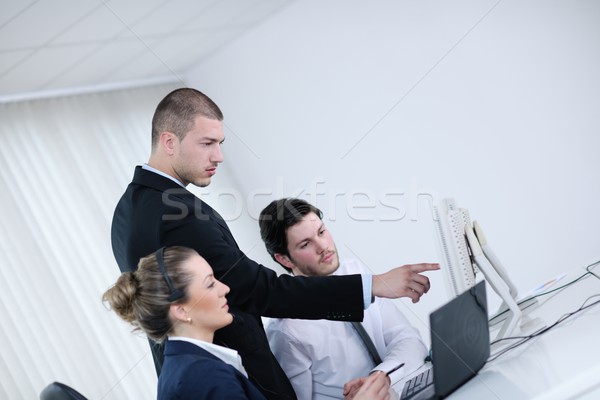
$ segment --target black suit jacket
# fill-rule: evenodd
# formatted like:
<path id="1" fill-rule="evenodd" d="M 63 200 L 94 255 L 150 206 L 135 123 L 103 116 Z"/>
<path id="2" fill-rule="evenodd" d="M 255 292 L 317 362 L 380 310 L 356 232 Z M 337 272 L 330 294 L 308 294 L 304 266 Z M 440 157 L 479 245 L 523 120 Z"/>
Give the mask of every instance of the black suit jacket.
<path id="1" fill-rule="evenodd" d="M 213 269 L 216 277 L 232 289 L 227 297 L 234 320 L 231 325 L 216 332 L 215 343 L 236 349 L 239 353 L 250 378 L 267 398 L 296 398 L 291 385 L 270 350 L 260 316 L 284 318 L 321 319 L 352 321 L 361 321 L 363 317 L 362 281 L 359 275 L 327 277 L 294 277 L 286 275 L 278 276 L 274 271 L 251 260 L 239 249 L 226 223 L 217 212 L 186 189 L 169 179 L 138 166 L 131 182 L 117 205 L 112 222 L 112 248 L 121 272 L 135 270 L 140 258 L 152 253 L 162 246 L 180 245 L 193 248 L 206 259 Z"/>
<path id="2" fill-rule="evenodd" d="M 178 399 L 209 400 L 215 399 L 242 400 L 246 399 L 255 400 L 264 400 L 265 398 L 251 382 L 236 369 L 207 351 L 189 342 L 175 340 L 166 342 L 164 349 L 164 363 L 158 383 L 158 400 L 174 400 Z"/>

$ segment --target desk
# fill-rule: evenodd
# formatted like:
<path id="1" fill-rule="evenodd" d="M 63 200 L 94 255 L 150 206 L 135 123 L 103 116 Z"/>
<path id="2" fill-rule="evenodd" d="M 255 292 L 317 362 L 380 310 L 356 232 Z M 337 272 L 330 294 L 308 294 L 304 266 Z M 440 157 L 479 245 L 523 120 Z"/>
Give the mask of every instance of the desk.
<path id="1" fill-rule="evenodd" d="M 447 398 L 460 400 L 467 399 L 479 400 L 486 399 L 511 400 L 530 399 L 545 400 L 584 399 L 600 399 L 600 303 L 577 314 L 540 336 L 531 340 L 487 363 L 477 375 Z M 600 293 L 600 279 L 590 274 L 576 283 L 552 294 L 539 297 L 540 305 L 529 315 L 542 319 L 548 327 L 565 314 L 577 310 L 589 296 Z M 559 283 L 564 284 L 569 282 L 585 273 L 586 269 L 578 269 L 573 271 Z M 406 379 L 411 378 L 412 374 L 405 379 L 395 384 L 394 388 L 400 393 Z M 600 267 L 592 271 L 599 275 Z M 600 298 L 596 297 L 591 299 L 587 304 Z"/>

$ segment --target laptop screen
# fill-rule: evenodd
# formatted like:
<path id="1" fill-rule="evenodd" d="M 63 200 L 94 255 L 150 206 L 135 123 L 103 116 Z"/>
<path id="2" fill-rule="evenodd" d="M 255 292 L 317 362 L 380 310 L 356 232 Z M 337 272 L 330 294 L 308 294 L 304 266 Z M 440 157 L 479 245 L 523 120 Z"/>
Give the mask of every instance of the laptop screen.
<path id="1" fill-rule="evenodd" d="M 474 286 L 430 314 L 431 342 L 434 382 L 436 397 L 445 397 L 474 376 L 484 365 L 490 355 L 490 341 L 485 281 L 481 281 Z"/>

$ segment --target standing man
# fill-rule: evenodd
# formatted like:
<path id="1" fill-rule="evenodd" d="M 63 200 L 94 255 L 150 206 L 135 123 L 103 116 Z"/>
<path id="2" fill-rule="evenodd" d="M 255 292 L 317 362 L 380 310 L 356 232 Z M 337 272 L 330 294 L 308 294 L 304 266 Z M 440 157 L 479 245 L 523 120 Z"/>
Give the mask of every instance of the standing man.
<path id="1" fill-rule="evenodd" d="M 116 207 L 112 223 L 112 248 L 121 272 L 135 270 L 139 259 L 164 246 L 185 246 L 195 249 L 212 266 L 216 278 L 231 288 L 228 299 L 234 319 L 233 323 L 215 334 L 214 343 L 238 350 L 250 379 L 268 399 L 294 399 L 295 394 L 289 381 L 270 350 L 260 316 L 360 321 L 373 296 L 395 298 L 405 296 L 416 302 L 430 289 L 429 279 L 420 272 L 439 268 L 437 264 L 418 264 L 410 270 L 400 267 L 381 275 L 373 276 L 367 274 L 325 278 L 310 278 L 278 277 L 275 272 L 249 259 L 238 247 L 226 223 L 218 213 L 186 189 L 187 184 L 203 187 L 209 185 L 223 159 L 221 147 L 224 140 L 223 115 L 217 105 L 203 93 L 191 88 L 181 88 L 169 93 L 158 105 L 152 120 L 152 151 L 148 163 L 136 167 L 133 178 Z M 152 346 L 158 373 L 160 371 L 162 349 Z"/>
<path id="2" fill-rule="evenodd" d="M 402 379 L 405 370 L 412 371 L 422 365 L 427 352 L 418 332 L 390 300 L 378 298 L 367 310 L 362 324 L 374 346 L 376 357 L 371 356 L 367 346 L 354 326 L 349 323 L 342 323 L 323 320 L 307 321 L 292 319 L 274 319 L 267 325 L 267 334 L 273 353 L 288 376 L 299 398 L 317 400 L 338 399 L 357 390 L 363 378 L 375 371 L 389 372 L 404 362 L 404 367 L 388 375 L 392 384 Z M 269 253 L 281 265 L 296 276 L 318 276 L 343 275 L 368 272 L 362 264 L 355 260 L 344 260 L 340 263 L 333 237 L 322 222 L 322 211 L 302 199 L 281 199 L 271 202 L 261 213 L 259 219 L 261 236 Z"/>

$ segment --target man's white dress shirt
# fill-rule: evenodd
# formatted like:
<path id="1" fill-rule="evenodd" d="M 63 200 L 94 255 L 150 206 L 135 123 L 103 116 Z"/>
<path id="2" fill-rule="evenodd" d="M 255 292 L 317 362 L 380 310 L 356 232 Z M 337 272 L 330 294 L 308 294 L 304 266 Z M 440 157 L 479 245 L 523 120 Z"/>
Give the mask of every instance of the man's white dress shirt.
<path id="1" fill-rule="evenodd" d="M 272 319 L 267 326 L 266 331 L 272 351 L 292 383 L 299 400 L 343 398 L 343 385 L 352 379 L 366 376 L 375 369 L 388 372 L 401 363 L 405 363 L 405 367 L 389 375 L 393 384 L 402 378 L 405 371 L 412 371 L 422 365 L 427 352 L 426 348 L 421 339 L 418 330 L 414 328 L 391 300 L 377 298 L 365 312 L 363 324 L 383 361 L 381 365 L 375 366 L 362 340 L 350 323 L 324 320 Z M 354 260 L 341 261 L 340 266 L 334 275 L 341 275 L 371 273 L 362 264 Z"/>

